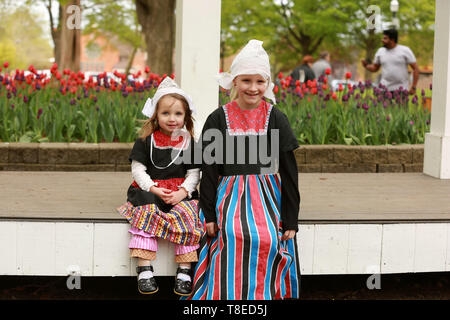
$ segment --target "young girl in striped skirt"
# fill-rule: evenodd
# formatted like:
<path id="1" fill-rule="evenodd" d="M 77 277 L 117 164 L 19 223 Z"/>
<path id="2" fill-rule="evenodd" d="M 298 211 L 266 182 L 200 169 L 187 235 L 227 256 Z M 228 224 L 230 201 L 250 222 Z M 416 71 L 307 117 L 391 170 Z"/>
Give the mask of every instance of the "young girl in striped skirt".
<path id="1" fill-rule="evenodd" d="M 200 242 L 199 257 L 195 270 L 193 291 L 189 299 L 271 299 L 298 298 L 300 289 L 300 272 L 296 239 L 300 198 L 298 187 L 298 174 L 294 151 L 299 146 L 286 116 L 274 106 L 275 102 L 268 55 L 263 48 L 261 41 L 251 40 L 236 57 L 231 66 L 231 73 L 221 73 L 218 77 L 219 84 L 226 89 L 231 89 L 231 102 L 215 110 L 206 120 L 202 135 L 203 152 L 202 179 L 200 185 L 200 217 L 205 221 L 207 234 Z M 216 132 L 220 132 L 221 137 L 211 138 Z M 265 156 L 269 149 L 270 157 Z"/>
<path id="2" fill-rule="evenodd" d="M 175 243 L 175 261 L 179 263 L 174 290 L 178 295 L 187 295 L 191 292 L 192 284 L 190 270 L 191 262 L 197 262 L 197 249 L 204 230 L 198 216 L 198 193 L 196 189 L 199 179 L 200 168 L 183 153 L 193 155 L 193 104 L 190 98 L 171 78 L 167 77 L 160 84 L 153 98 L 147 100 L 143 110 L 144 115 L 149 117 L 141 131 L 141 136 L 136 140 L 130 155 L 133 181 L 127 192 L 127 203 L 118 208 L 119 213 L 128 219 L 132 226 L 129 231 L 132 236 L 129 245 L 131 256 L 137 258 L 138 289 L 141 294 L 152 294 L 159 290 L 153 275 L 152 261 L 156 259 L 157 239 L 161 238 Z"/>

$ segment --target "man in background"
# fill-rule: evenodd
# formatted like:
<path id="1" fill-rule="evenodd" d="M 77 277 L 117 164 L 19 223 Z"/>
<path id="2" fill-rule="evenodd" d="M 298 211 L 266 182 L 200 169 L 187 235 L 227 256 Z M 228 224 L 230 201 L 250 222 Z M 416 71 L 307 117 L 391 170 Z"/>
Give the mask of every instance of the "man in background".
<path id="1" fill-rule="evenodd" d="M 406 46 L 398 44 L 398 32 L 394 29 L 384 30 L 382 40 L 383 46 L 377 50 L 373 64 L 369 64 L 366 60 L 362 60 L 362 64 L 364 68 L 372 72 L 377 72 L 382 66 L 381 83 L 386 86 L 389 91 L 394 91 L 402 87 L 404 90 L 409 88 L 409 94 L 415 94 L 419 76 L 419 72 L 415 57 L 411 49 Z M 408 64 L 413 70 L 413 79 L 411 87 L 409 85 Z"/>
<path id="2" fill-rule="evenodd" d="M 291 74 L 292 79 L 293 79 L 292 83 L 295 83 L 296 80 L 298 80 L 302 83 L 306 83 L 308 80 L 312 80 L 311 81 L 315 79 L 315 75 L 311 67 L 314 61 L 313 57 L 309 55 L 307 55 L 303 57 L 302 64 L 294 69 Z"/>
<path id="3" fill-rule="evenodd" d="M 331 71 L 330 59 L 330 55 L 328 51 L 322 51 L 319 56 L 318 60 L 312 64 L 312 69 L 317 79 L 320 79 L 321 76 L 325 77 L 326 76 L 328 77 L 328 81 L 330 84 L 332 79 L 331 79 L 330 75 L 325 75 L 325 70 L 330 69 Z"/>

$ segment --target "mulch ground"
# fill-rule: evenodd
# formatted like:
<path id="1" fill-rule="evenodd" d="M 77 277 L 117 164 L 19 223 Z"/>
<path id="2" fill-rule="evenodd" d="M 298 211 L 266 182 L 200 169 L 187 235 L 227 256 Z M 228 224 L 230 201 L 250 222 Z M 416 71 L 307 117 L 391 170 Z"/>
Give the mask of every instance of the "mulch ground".
<path id="1" fill-rule="evenodd" d="M 367 282 L 369 275 L 342 275 L 322 276 L 314 275 L 302 276 L 301 300 L 450 300 L 450 273 L 417 273 L 380 275 L 378 288 L 368 289 Z M 135 277 L 81 277 L 80 282 L 80 289 L 69 290 L 67 286 L 67 277 L 8 276 L 0 276 L 0 300 L 147 300 L 177 300 L 178 296 L 173 293 L 173 277 L 156 277 L 160 289 L 158 293 L 151 295 L 142 295 L 137 292 Z"/>

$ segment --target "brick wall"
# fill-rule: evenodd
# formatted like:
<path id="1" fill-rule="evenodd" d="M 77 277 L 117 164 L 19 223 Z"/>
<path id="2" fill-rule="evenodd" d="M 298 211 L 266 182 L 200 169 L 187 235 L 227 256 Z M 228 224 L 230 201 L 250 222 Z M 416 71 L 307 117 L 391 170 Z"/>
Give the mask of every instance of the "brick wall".
<path id="1" fill-rule="evenodd" d="M 41 171 L 130 171 L 130 165 L 127 159 L 134 143 L 101 143 L 97 144 L 89 143 L 0 143 L 0 170 Z M 299 172 L 311 173 L 326 172 L 336 173 L 387 172 L 423 172 L 423 145 L 373 146 L 314 145 L 304 145 L 295 151 Z"/>

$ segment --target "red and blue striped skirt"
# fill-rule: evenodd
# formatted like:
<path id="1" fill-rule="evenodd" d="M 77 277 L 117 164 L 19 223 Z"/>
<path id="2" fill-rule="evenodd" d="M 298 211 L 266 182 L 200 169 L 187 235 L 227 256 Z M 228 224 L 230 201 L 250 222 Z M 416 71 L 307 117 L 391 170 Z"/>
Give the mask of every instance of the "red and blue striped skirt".
<path id="1" fill-rule="evenodd" d="M 218 188 L 216 208 L 217 220 L 219 230 L 214 238 L 205 236 L 200 240 L 199 259 L 195 269 L 192 295 L 187 299 L 265 300 L 289 298 L 298 298 L 300 291 L 300 270 L 296 238 L 285 241 L 280 240 L 282 235 L 280 216 L 281 192 L 279 179 L 277 175 L 240 175 L 223 177 Z M 204 220 L 203 213 L 200 209 L 200 219 Z"/>

